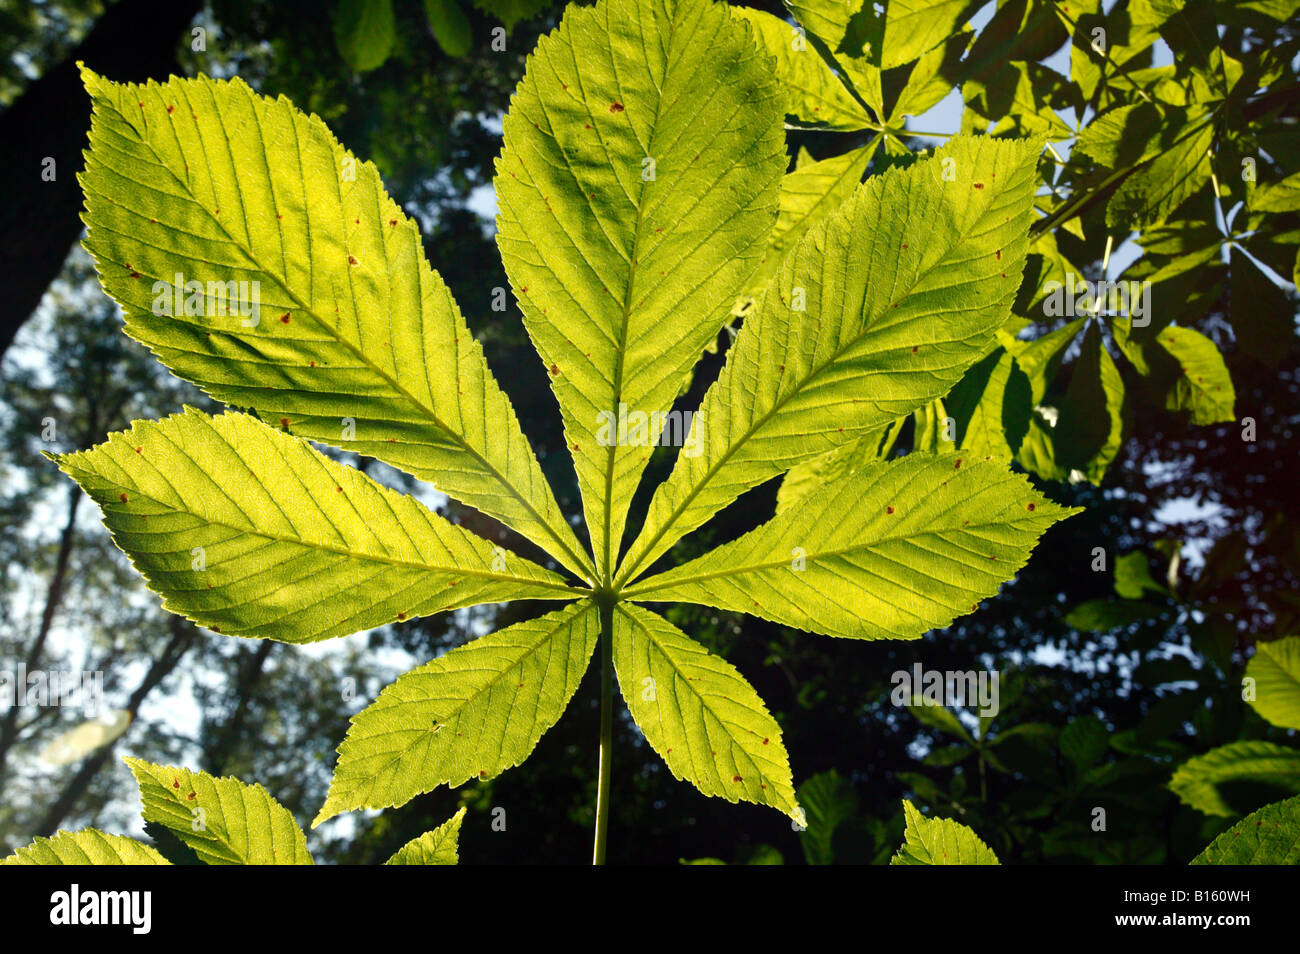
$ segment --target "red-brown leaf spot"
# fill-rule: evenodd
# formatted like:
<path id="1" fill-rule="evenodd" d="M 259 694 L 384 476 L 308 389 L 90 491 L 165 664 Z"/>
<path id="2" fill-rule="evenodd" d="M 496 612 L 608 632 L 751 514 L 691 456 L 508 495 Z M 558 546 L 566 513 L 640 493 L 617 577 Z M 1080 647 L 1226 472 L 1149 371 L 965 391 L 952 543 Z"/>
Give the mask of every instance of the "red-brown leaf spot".
<path id="1" fill-rule="evenodd" d="M 616 101 L 611 103 L 609 108 L 611 113 L 615 114 L 620 113 L 625 111 L 625 106 L 620 102 Z"/>

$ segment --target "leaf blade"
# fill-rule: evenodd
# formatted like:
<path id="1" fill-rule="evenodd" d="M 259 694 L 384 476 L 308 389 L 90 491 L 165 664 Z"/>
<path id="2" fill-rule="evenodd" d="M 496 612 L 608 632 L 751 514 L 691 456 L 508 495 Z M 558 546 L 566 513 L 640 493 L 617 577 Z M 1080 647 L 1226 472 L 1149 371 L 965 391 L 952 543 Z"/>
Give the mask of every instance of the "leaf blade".
<path id="1" fill-rule="evenodd" d="M 972 609 L 1023 566 L 1040 535 L 1054 523 L 1075 512 L 1046 500 L 1002 462 L 968 461 L 954 455 L 911 454 L 897 461 L 864 461 L 855 473 L 814 490 L 796 508 L 784 511 L 752 532 L 699 558 L 626 589 L 627 598 L 691 602 L 754 615 L 800 629 L 849 638 L 916 638 Z"/>
<path id="2" fill-rule="evenodd" d="M 781 730 L 751 685 L 726 661 L 710 653 L 662 617 L 632 604 L 620 604 L 614 611 L 614 665 L 621 691 L 636 723 L 676 778 L 688 780 L 705 795 L 769 805 L 794 818 L 800 817 L 787 756 L 781 740 Z"/>
<path id="3" fill-rule="evenodd" d="M 99 504 L 112 535 L 168 609 L 219 632 L 301 643 L 316 641 L 450 608 L 521 597 L 566 598 L 569 590 L 558 576 L 512 554 L 508 561 L 484 541 L 438 516 L 413 498 L 385 488 L 358 471 L 332 461 L 301 440 L 275 431 L 250 416 L 231 412 L 213 418 L 192 408 L 162 421 L 139 421 L 91 450 L 56 457 L 59 466 Z"/>
<path id="4" fill-rule="evenodd" d="M 260 785 L 249 785 L 230 777 L 219 778 L 178 767 L 152 764 L 138 758 L 125 758 L 139 786 L 144 820 L 165 826 L 194 851 L 204 863 L 212 865 L 308 865 L 315 864 L 306 848 L 305 835 L 290 813 Z"/>
<path id="5" fill-rule="evenodd" d="M 584 601 L 546 615 L 480 637 L 398 678 L 353 719 L 339 750 L 339 759 L 326 801 L 313 823 L 314 827 L 342 812 L 365 808 L 396 807 L 442 784 L 457 785 L 472 778 L 490 778 L 522 762 L 543 734 L 559 719 L 578 685 L 598 639 L 598 615 L 590 602 Z"/>

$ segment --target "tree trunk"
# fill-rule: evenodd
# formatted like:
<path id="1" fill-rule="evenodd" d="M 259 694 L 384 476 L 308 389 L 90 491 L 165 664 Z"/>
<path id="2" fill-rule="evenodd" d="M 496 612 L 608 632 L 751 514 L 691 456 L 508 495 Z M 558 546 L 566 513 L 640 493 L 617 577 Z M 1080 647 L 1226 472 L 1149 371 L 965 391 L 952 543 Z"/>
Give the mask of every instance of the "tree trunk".
<path id="1" fill-rule="evenodd" d="M 129 699 L 126 708 L 133 721 L 145 697 L 174 669 L 198 635 L 194 625 L 178 616 L 170 620 L 171 637 Z M 53 835 L 87 789 L 93 779 L 109 760 L 117 746 L 114 740 L 86 758 L 49 809 L 37 828 L 36 835 L 47 837 Z"/>
<path id="2" fill-rule="evenodd" d="M 228 771 L 230 750 L 237 744 L 243 732 L 253 691 L 263 675 L 266 661 L 275 645 L 272 640 L 263 639 L 255 651 L 249 653 L 241 662 L 238 679 L 232 690 L 237 699 L 236 707 L 225 725 L 213 735 L 212 742 L 204 745 L 204 770 L 218 775 Z"/>
<path id="3" fill-rule="evenodd" d="M 186 29 L 202 6 L 202 0 L 122 0 L 110 6 L 71 55 L 32 83 L 0 116 L 0 167 L 6 174 L 0 178 L 0 262 L 4 262 L 5 292 L 0 298 L 0 356 L 58 274 L 69 251 L 81 232 L 81 193 L 75 174 L 81 170 L 91 108 L 76 66 L 78 60 L 112 79 L 140 82 L 150 78 L 163 79 L 177 71 L 176 49 Z M 42 179 L 47 157 L 55 160 L 53 182 Z"/>
<path id="4" fill-rule="evenodd" d="M 74 484 L 69 489 L 68 510 L 38 632 L 29 649 L 25 661 L 26 671 L 30 672 L 39 668 L 54 616 L 62 599 L 75 533 L 76 514 L 83 495 L 80 487 Z M 15 685 L 15 705 L 9 707 L 0 723 L 0 786 L 3 782 L 8 756 L 19 734 L 18 719 L 20 707 L 16 704 L 20 693 L 24 693 L 27 687 Z"/>

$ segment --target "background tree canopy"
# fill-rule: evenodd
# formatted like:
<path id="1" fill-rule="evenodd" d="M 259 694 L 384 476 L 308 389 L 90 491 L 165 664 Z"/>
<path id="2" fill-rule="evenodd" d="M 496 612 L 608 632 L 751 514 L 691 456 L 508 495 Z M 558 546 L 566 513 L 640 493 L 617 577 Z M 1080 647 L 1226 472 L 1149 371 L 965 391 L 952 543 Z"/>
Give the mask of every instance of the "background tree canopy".
<path id="1" fill-rule="evenodd" d="M 861 457 L 947 449 L 1012 456 L 1046 496 L 1085 511 L 1050 530 L 1019 577 L 954 625 L 913 642 L 834 640 L 706 607 L 673 605 L 665 615 L 747 675 L 781 724 L 809 825 L 803 833 L 770 809 L 711 800 L 674 780 L 627 717 L 617 719 L 610 857 L 629 862 L 887 863 L 904 838 L 903 800 L 972 827 L 1004 863 L 1185 863 L 1246 814 L 1300 791 L 1295 719 L 1243 694 L 1243 681 L 1271 659 L 1289 677 L 1282 639 L 1300 633 L 1300 505 L 1291 489 L 1300 411 L 1295 322 L 1300 243 L 1300 35 L 1294 2 L 1121 0 L 1063 5 L 1044 0 L 925 5 L 751 2 L 745 16 L 787 88 L 789 167 L 771 261 L 863 180 L 963 132 L 1046 139 L 1026 276 L 999 345 L 942 399 L 847 452 Z M 81 248 L 79 169 L 90 107 L 74 65 L 78 59 L 112 80 L 233 75 L 322 117 L 350 150 L 376 163 L 391 194 L 421 226 L 427 256 L 451 288 L 516 410 L 566 515 L 583 513 L 548 379 L 514 306 L 494 311 L 495 290 L 509 287 L 494 240 L 492 180 L 504 113 L 537 38 L 559 22 L 560 6 L 540 0 L 439 0 L 0 2 L 0 157 L 11 171 L 0 206 L 0 435 L 0 658 L 4 669 L 102 670 L 115 721 L 88 727 L 73 709 L 0 707 L 0 856 L 63 827 L 136 832 L 137 786 L 121 755 L 259 781 L 304 824 L 322 804 L 347 720 L 398 674 L 486 632 L 546 611 L 542 603 L 480 608 L 382 628 L 314 649 L 217 638 L 163 612 L 105 533 L 94 510 L 40 453 L 86 449 L 135 419 L 214 405 L 126 337 Z M 459 839 L 462 863 L 587 861 L 596 776 L 599 689 L 592 669 L 565 714 L 527 762 L 495 779 L 421 796 L 399 809 L 335 819 L 308 836 L 318 861 L 377 863 L 467 805 Z M 802 486 L 847 460 L 838 452 L 747 493 L 672 551 L 682 563 L 800 503 Z M 998 715 L 893 705 L 894 676 L 918 663 L 926 670 L 1000 672 Z M 1147 283 L 1146 315 L 1122 314 L 1057 289 L 1104 281 Z M 546 555 L 489 518 L 436 495 L 426 500 L 450 519 L 541 562 Z M 742 302 L 677 405 L 696 408 L 746 315 Z M 627 523 L 638 527 L 676 451 L 658 449 Z M 393 468 L 340 453 L 381 481 L 406 490 L 411 483 Z M 150 827 L 169 857 L 187 855 Z"/>

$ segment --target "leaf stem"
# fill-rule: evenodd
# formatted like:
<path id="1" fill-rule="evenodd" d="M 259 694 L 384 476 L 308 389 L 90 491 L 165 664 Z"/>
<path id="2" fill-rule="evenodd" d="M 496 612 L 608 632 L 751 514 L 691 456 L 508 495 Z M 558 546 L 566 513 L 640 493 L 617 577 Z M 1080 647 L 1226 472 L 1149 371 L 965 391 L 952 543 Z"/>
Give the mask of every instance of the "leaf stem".
<path id="1" fill-rule="evenodd" d="M 597 596 L 600 617 L 600 649 L 601 653 L 600 696 L 600 734 L 598 780 L 593 855 L 593 865 L 605 864 L 607 831 L 609 812 L 613 733 L 613 679 L 612 636 L 614 600 Z"/>

